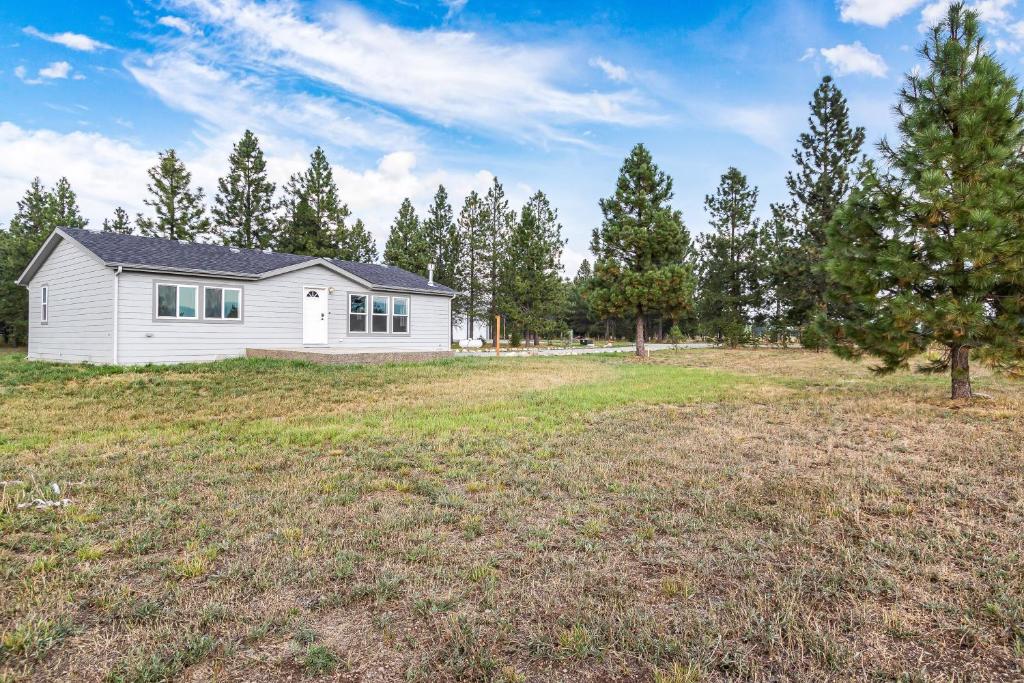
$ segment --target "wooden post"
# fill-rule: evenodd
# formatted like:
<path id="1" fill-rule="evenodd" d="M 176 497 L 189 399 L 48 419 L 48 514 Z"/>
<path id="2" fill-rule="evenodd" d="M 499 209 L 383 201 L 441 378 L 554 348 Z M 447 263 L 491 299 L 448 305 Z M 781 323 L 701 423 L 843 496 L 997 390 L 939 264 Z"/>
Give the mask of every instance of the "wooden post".
<path id="1" fill-rule="evenodd" d="M 501 324 L 501 320 L 500 315 L 495 315 L 495 346 L 496 356 L 500 356 L 500 344 Z"/>

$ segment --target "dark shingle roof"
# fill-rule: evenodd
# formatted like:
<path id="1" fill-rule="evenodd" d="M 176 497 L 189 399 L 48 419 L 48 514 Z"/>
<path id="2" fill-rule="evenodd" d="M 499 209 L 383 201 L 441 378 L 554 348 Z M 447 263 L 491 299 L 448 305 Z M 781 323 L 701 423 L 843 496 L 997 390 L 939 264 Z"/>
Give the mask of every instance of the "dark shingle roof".
<path id="1" fill-rule="evenodd" d="M 135 265 L 191 271 L 215 272 L 243 276 L 254 276 L 313 259 L 313 257 L 246 249 L 234 249 L 220 245 L 192 243 L 183 243 L 165 238 L 147 237 L 81 229 L 63 228 L 64 232 L 108 264 L 121 265 Z"/>
<path id="2" fill-rule="evenodd" d="M 62 228 L 61 230 L 109 265 L 120 265 L 174 271 L 229 275 L 250 278 L 257 278 L 267 273 L 298 264 L 321 260 L 316 257 L 247 249 L 237 249 L 220 245 L 180 242 L 168 239 L 130 235 L 73 228 Z M 426 278 L 396 267 L 329 259 L 324 260 L 377 288 L 409 289 L 435 293 L 454 294 L 453 290 L 437 284 L 430 286 Z"/>
<path id="3" fill-rule="evenodd" d="M 334 259 L 328 259 L 343 270 L 357 277 L 376 285 L 393 287 L 405 289 L 423 289 L 433 291 L 438 290 L 450 293 L 455 293 L 450 288 L 440 285 L 430 286 L 426 278 L 394 266 L 387 266 L 379 264 L 370 264 Z"/>

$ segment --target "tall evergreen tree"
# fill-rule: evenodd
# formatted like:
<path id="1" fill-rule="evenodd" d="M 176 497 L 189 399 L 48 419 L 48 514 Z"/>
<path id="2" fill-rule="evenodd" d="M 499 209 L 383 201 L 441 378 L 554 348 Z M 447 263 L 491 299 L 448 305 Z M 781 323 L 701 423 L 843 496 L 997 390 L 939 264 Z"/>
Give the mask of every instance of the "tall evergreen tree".
<path id="1" fill-rule="evenodd" d="M 760 286 L 759 227 L 754 215 L 758 193 L 757 188 L 749 186 L 746 176 L 732 166 L 721 177 L 720 184 L 715 193 L 704 198 L 712 231 L 700 238 L 698 317 L 703 330 L 732 346 L 739 344 L 745 338 L 747 326 L 751 324 L 763 303 L 762 291 Z"/>
<path id="2" fill-rule="evenodd" d="M 557 322 L 559 313 L 563 309 L 565 289 L 561 274 L 561 256 L 565 243 L 561 236 L 561 226 L 558 222 L 557 212 L 543 192 L 537 191 L 525 204 L 508 238 L 506 260 L 508 272 L 505 277 L 507 311 L 511 323 L 522 328 L 526 338 L 537 344 L 540 333 L 549 332 Z"/>
<path id="3" fill-rule="evenodd" d="M 650 153 L 643 144 L 637 144 L 622 164 L 614 195 L 599 202 L 603 217 L 602 226 L 594 231 L 590 250 L 597 256 L 591 299 L 596 312 L 602 316 L 629 316 L 635 319 L 637 356 L 645 356 L 645 316 L 652 311 L 658 311 L 670 317 L 677 317 L 692 307 L 694 286 L 692 267 L 686 260 L 691 250 L 690 236 L 683 223 L 681 213 L 669 204 L 673 196 L 672 179 L 655 165 Z"/>
<path id="4" fill-rule="evenodd" d="M 913 357 L 937 345 L 945 350 L 944 356 L 921 369 L 950 372 L 953 399 L 971 397 L 970 352 L 999 368 L 1024 369 L 1024 97 L 1016 81 L 985 47 L 977 15 L 959 3 L 951 5 L 944 20 L 932 30 L 920 53 L 926 68 L 908 74 L 897 105 L 899 142 L 879 145 L 887 173 L 867 162 L 849 199 L 828 227 L 826 257 L 831 286 L 829 327 L 835 351 L 846 358 L 870 354 L 882 359 L 878 371 L 887 372 L 907 366 Z"/>
<path id="5" fill-rule="evenodd" d="M 847 100 L 830 76 L 825 76 L 813 94 L 808 121 L 808 130 L 798 137 L 798 148 L 792 153 L 797 169 L 787 174 L 786 182 L 793 205 L 785 210 L 793 214 L 793 230 L 800 249 L 793 253 L 790 293 L 795 297 L 789 306 L 795 324 L 806 325 L 824 311 L 827 285 L 822 256 L 826 240 L 826 227 L 849 194 L 854 168 L 865 139 L 863 127 L 851 127 Z"/>
<path id="6" fill-rule="evenodd" d="M 62 227 L 79 228 L 85 228 L 88 222 L 81 214 L 77 202 L 77 197 L 66 177 L 61 177 L 50 193 L 49 202 L 50 207 L 49 214 L 50 228 Z"/>
<path id="7" fill-rule="evenodd" d="M 793 204 L 771 204 L 771 216 L 762 226 L 760 243 L 763 291 L 768 321 L 772 335 L 779 342 L 786 344 L 792 329 L 804 323 L 804 309 L 798 308 L 796 302 L 804 300 L 805 292 L 801 289 L 802 259 L 803 254 L 794 229 L 796 222 L 793 215 Z"/>
<path id="8" fill-rule="evenodd" d="M 341 241 L 338 247 L 338 258 L 361 263 L 375 263 L 379 256 L 375 240 L 372 234 L 366 229 L 365 225 L 361 219 L 357 219 L 351 229 L 346 230 L 342 235 Z"/>
<path id="9" fill-rule="evenodd" d="M 128 212 L 122 207 L 119 206 L 115 208 L 113 217 L 109 219 L 104 219 L 102 226 L 103 232 L 111 232 L 128 235 L 133 234 L 134 230 Z"/>
<path id="10" fill-rule="evenodd" d="M 482 266 L 485 285 L 485 295 L 487 306 L 488 323 L 493 326 L 496 316 L 506 313 L 507 302 L 505 296 L 507 291 L 505 277 L 508 272 L 507 265 L 507 252 L 508 240 L 516 219 L 514 210 L 510 210 L 502 185 L 496 176 L 483 201 L 483 211 L 484 223 L 483 238 L 475 244 L 478 250 L 477 261 Z"/>
<path id="11" fill-rule="evenodd" d="M 322 148 L 317 147 L 312 154 L 309 168 L 305 172 L 292 175 L 285 187 L 281 205 L 276 247 L 279 251 L 307 255 L 342 258 L 342 254 L 350 257 L 356 250 L 351 247 L 346 220 L 350 215 L 349 207 L 340 200 L 338 188 L 333 178 L 333 172 Z M 304 201 L 306 205 L 300 214 L 299 207 Z"/>
<path id="12" fill-rule="evenodd" d="M 452 322 L 453 326 L 462 320 L 462 312 L 465 307 L 463 262 L 464 246 L 445 187 L 439 185 L 422 225 L 424 237 L 431 260 L 435 265 L 435 281 L 458 292 L 452 302 Z"/>
<path id="13" fill-rule="evenodd" d="M 205 216 L 204 195 L 202 188 L 191 190 L 191 175 L 173 148 L 159 154 L 159 162 L 147 171 L 151 181 L 147 187 L 150 196 L 143 202 L 154 210 L 155 218 L 139 216 L 137 223 L 142 235 L 189 241 L 195 241 L 207 233 L 210 226 L 209 219 Z"/>
<path id="14" fill-rule="evenodd" d="M 589 261 L 585 258 L 581 263 L 575 275 L 569 284 L 568 305 L 568 325 L 573 332 L 583 335 L 587 335 L 596 322 L 593 317 L 593 313 L 589 301 L 589 290 L 592 284 L 593 272 Z"/>
<path id="15" fill-rule="evenodd" d="M 392 224 L 384 252 L 384 262 L 414 273 L 425 275 L 427 271 L 427 265 L 433 261 L 422 225 L 409 198 L 404 198 L 398 213 Z"/>
<path id="16" fill-rule="evenodd" d="M 465 199 L 458 221 L 458 226 L 463 246 L 463 259 L 462 264 L 463 282 L 465 294 L 463 307 L 461 311 L 467 322 L 467 333 L 471 339 L 476 333 L 475 324 L 487 315 L 487 302 L 485 296 L 486 271 L 481 256 L 484 251 L 486 221 L 487 217 L 483 201 L 476 191 L 472 191 Z"/>
<path id="17" fill-rule="evenodd" d="M 258 139 L 250 130 L 246 130 L 240 140 L 235 144 L 229 157 L 229 172 L 218 180 L 218 189 L 212 211 L 216 233 L 225 244 L 242 248 L 264 249 L 272 246 L 275 239 L 272 213 L 275 185 L 268 179 L 265 159 Z"/>
<path id="18" fill-rule="evenodd" d="M 3 329 L 5 338 L 11 339 L 17 343 L 24 343 L 27 338 L 28 292 L 15 282 L 50 234 L 58 227 L 86 227 L 88 221 L 82 217 L 78 209 L 76 196 L 66 178 L 61 178 L 52 191 L 48 191 L 39 179 L 35 177 L 22 199 L 17 202 L 17 209 L 0 241 L 0 325 Z"/>

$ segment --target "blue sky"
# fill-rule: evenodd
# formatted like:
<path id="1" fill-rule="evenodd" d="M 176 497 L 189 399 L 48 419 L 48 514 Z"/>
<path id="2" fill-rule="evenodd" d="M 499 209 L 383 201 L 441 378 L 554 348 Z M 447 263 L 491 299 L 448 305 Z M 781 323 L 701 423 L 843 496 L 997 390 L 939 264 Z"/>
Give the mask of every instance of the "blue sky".
<path id="1" fill-rule="evenodd" d="M 383 243 L 391 218 L 406 195 L 422 210 L 441 181 L 457 199 L 499 176 L 515 205 L 542 188 L 558 207 L 569 243 L 564 259 L 569 275 L 586 254 L 591 230 L 601 221 L 596 201 L 610 193 L 622 159 L 636 141 L 648 143 L 658 163 L 675 178 L 676 203 L 693 233 L 706 229 L 703 201 L 727 166 L 736 165 L 761 189 L 761 212 L 785 196 L 784 181 L 795 139 L 805 125 L 808 99 L 823 74 L 832 73 L 850 100 L 854 122 L 865 126 L 871 143 L 892 132 L 891 105 L 904 73 L 917 64 L 923 26 L 941 15 L 947 1 L 887 0 L 673 3 L 608 0 L 489 2 L 482 0 L 388 0 L 293 2 L 285 0 L 70 0 L 46 3 L 4 3 L 0 17 L 0 221 L 6 223 L 33 175 L 49 183 L 68 175 L 94 228 L 119 205 L 141 211 L 147 169 L 161 149 L 178 148 L 198 182 L 211 195 L 232 143 L 247 126 L 262 138 L 273 178 L 279 182 L 303 168 L 315 144 L 327 149 L 345 200 Z M 1014 72 L 1020 72 L 1024 12 L 1009 0 L 980 0 L 974 4 L 986 21 L 991 46 Z"/>

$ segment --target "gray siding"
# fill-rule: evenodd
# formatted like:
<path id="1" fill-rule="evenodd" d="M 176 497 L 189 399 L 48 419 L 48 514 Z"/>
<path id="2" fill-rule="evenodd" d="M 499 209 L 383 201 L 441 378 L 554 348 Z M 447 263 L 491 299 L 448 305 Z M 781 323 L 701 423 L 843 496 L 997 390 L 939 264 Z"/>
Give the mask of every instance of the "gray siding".
<path id="1" fill-rule="evenodd" d="M 147 363 L 169 363 L 212 360 L 243 355 L 246 348 L 302 348 L 302 287 L 313 286 L 335 288 L 328 300 L 329 326 L 328 347 L 361 351 L 436 351 L 449 349 L 449 297 L 410 294 L 410 334 L 406 336 L 347 334 L 347 297 L 349 293 L 370 293 L 354 282 L 322 266 L 315 266 L 263 280 L 242 282 L 202 277 L 172 276 L 125 272 L 120 276 L 119 361 L 126 364 Z M 154 285 L 158 281 L 243 288 L 242 323 L 154 320 Z"/>
<path id="2" fill-rule="evenodd" d="M 29 283 L 29 330 L 28 355 L 29 359 L 75 362 L 113 362 L 113 297 L 114 273 L 83 249 L 62 239 Z M 40 292 L 43 285 L 48 287 L 49 306 L 48 322 L 44 324 L 40 321 Z"/>

